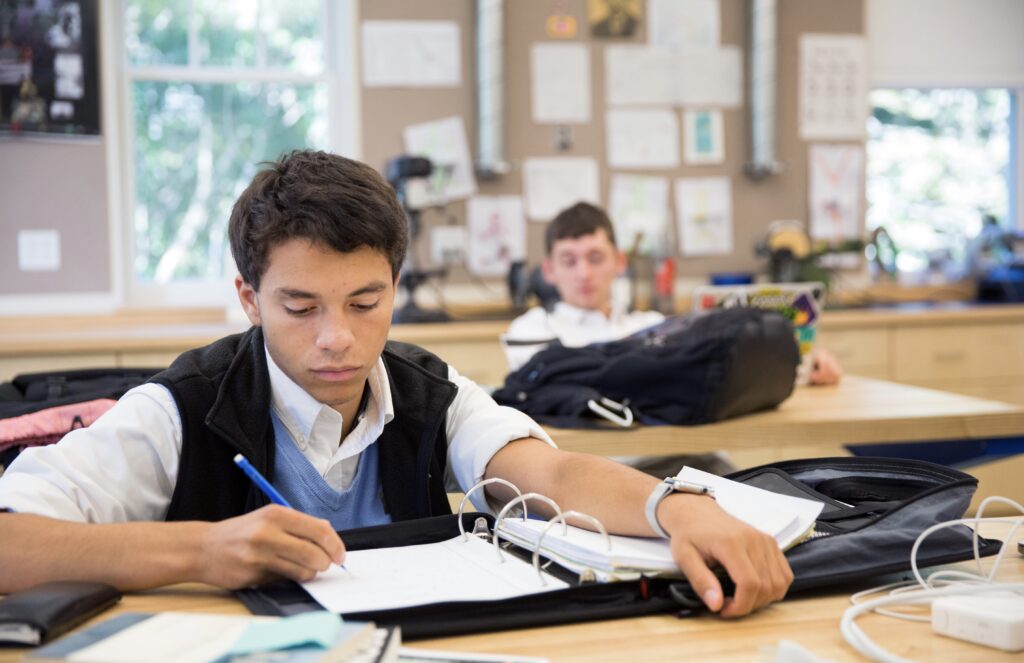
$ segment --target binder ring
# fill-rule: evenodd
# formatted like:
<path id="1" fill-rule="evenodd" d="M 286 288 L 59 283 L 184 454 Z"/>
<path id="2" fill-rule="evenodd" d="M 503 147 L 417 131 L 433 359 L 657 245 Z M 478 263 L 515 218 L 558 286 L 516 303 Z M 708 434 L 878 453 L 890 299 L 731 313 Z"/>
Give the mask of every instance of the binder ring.
<path id="1" fill-rule="evenodd" d="M 515 505 L 522 503 L 524 508 L 523 520 L 526 521 L 526 511 L 525 502 L 529 499 L 538 499 L 545 502 L 555 510 L 557 515 L 561 515 L 562 512 L 558 504 L 548 497 L 539 493 L 531 492 L 520 496 L 508 502 L 499 513 L 495 521 L 493 541 L 495 550 L 498 556 L 499 560 L 502 564 L 505 560 L 499 545 L 500 541 L 499 531 L 501 522 Z"/>
<path id="2" fill-rule="evenodd" d="M 493 483 L 500 483 L 513 489 L 520 498 L 524 496 L 517 486 L 506 480 L 499 478 L 491 478 L 482 480 L 470 488 L 465 494 L 460 502 L 458 510 L 458 523 L 461 537 L 464 542 L 468 540 L 468 536 L 465 531 L 462 519 L 465 504 L 470 496 L 480 488 Z M 526 506 L 525 502 L 523 503 L 524 519 L 527 515 Z"/>
<path id="3" fill-rule="evenodd" d="M 544 529 L 542 530 L 532 554 L 532 561 L 542 585 L 546 585 L 546 580 L 540 569 L 539 562 L 539 552 L 542 547 L 542 543 L 545 536 L 551 528 L 560 522 L 566 528 L 568 519 L 572 517 L 585 520 L 596 526 L 598 530 L 603 536 L 607 545 L 608 551 L 611 552 L 612 546 L 611 540 L 603 524 L 596 518 L 588 514 L 572 510 L 565 512 L 558 514 L 550 519 Z"/>

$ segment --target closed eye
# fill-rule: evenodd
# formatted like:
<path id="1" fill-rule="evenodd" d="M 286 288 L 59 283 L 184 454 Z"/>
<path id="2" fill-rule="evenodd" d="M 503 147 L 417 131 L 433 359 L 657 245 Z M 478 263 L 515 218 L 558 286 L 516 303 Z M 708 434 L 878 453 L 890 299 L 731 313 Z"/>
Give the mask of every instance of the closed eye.
<path id="1" fill-rule="evenodd" d="M 307 307 L 298 309 L 294 309 L 287 306 L 285 308 L 286 312 L 290 315 L 298 317 L 306 315 L 314 310 L 315 307 Z"/>
<path id="2" fill-rule="evenodd" d="M 353 308 L 360 312 L 367 312 L 372 310 L 378 307 L 380 300 L 378 300 L 370 304 L 352 303 Z"/>

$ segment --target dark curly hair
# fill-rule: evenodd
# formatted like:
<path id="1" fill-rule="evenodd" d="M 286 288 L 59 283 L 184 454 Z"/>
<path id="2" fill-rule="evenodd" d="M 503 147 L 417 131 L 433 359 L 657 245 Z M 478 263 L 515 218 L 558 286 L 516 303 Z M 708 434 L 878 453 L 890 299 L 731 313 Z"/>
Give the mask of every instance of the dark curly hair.
<path id="1" fill-rule="evenodd" d="M 564 239 L 573 239 L 604 229 L 612 245 L 616 246 L 616 240 L 612 222 L 606 213 L 600 208 L 585 202 L 580 202 L 562 211 L 548 224 L 545 234 L 545 244 L 546 254 L 550 257 L 555 242 Z"/>

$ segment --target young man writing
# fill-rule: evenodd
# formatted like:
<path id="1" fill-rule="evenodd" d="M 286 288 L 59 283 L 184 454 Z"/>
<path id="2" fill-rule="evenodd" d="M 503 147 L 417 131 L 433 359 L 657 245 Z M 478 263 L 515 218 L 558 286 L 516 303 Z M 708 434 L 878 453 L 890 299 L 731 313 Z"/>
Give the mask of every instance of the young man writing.
<path id="1" fill-rule="evenodd" d="M 604 211 L 588 203 L 579 203 L 558 214 L 547 227 L 545 238 L 546 257 L 541 265 L 545 279 L 556 287 L 561 299 L 550 312 L 541 307 L 535 307 L 512 322 L 506 335 L 506 353 L 512 370 L 519 368 L 548 343 L 557 340 L 567 347 L 577 347 L 593 343 L 617 340 L 664 320 L 664 315 L 653 311 L 626 312 L 613 298 L 612 287 L 615 278 L 625 270 L 626 258 L 616 245 L 612 222 Z M 814 353 L 815 366 L 810 378 L 811 384 L 824 385 L 838 383 L 842 374 L 839 364 L 831 354 L 821 348 Z"/>
<path id="2" fill-rule="evenodd" d="M 254 327 L 183 355 L 151 382 L 130 392 L 92 427 L 72 432 L 56 445 L 25 451 L 0 479 L 0 567 L 0 593 L 56 579 L 100 580 L 129 590 L 193 580 L 235 589 L 279 576 L 303 580 L 344 559 L 345 549 L 337 530 L 447 513 L 444 474 L 451 470 L 464 491 L 482 478 L 499 477 L 601 519 L 611 532 L 652 537 L 660 526 L 670 537 L 674 556 L 708 606 L 726 616 L 743 615 L 783 596 L 793 576 L 773 539 L 728 516 L 711 498 L 678 493 L 653 501 L 659 487 L 655 479 L 599 457 L 559 451 L 544 431 L 523 414 L 501 407 L 437 357 L 412 346 L 387 342 L 398 272 L 407 248 L 406 221 L 392 191 L 377 173 L 363 164 L 321 152 L 294 152 L 258 174 L 233 208 L 229 229 L 239 299 Z M 242 452 L 297 509 L 271 505 L 231 462 Z M 723 565 L 737 586 L 735 597 L 725 599 L 710 566 Z M 501 502 L 513 493 L 497 485 L 487 496 Z"/>

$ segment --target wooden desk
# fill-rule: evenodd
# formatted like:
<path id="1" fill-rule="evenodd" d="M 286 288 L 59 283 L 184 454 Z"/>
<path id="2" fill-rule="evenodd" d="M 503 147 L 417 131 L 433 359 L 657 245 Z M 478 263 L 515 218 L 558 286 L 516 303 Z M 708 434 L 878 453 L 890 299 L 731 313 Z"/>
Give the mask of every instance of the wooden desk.
<path id="1" fill-rule="evenodd" d="M 799 388 L 777 409 L 712 424 L 692 427 L 655 426 L 624 430 L 547 429 L 560 448 L 604 455 L 662 455 L 721 450 L 736 451 L 773 449 L 783 451 L 790 449 L 829 451 L 845 444 L 887 443 L 1013 437 L 1024 437 L 1024 407 L 863 377 L 846 376 L 838 386 Z"/>
<path id="2" fill-rule="evenodd" d="M 545 628 L 539 628 L 412 642 L 409 646 L 486 653 L 518 654 L 550 658 L 553 663 L 692 660 L 750 663 L 761 659 L 760 648 L 778 643 L 781 638 L 796 641 L 820 657 L 845 662 L 866 661 L 841 638 L 838 625 L 851 592 L 877 584 L 871 582 L 862 586 L 846 587 L 831 593 L 792 598 L 741 620 L 728 621 L 709 615 L 680 620 L 668 615 Z M 934 635 L 929 624 L 906 622 L 869 614 L 857 621 L 869 636 L 898 655 L 922 661 L 1020 661 L 1020 656 Z M 179 611 L 245 614 L 245 608 L 226 592 L 199 585 L 184 585 L 127 596 L 117 607 L 95 619 L 102 620 L 122 611 Z M 1007 580 L 1024 581 L 1024 559 L 1010 552 L 999 576 Z M 19 661 L 22 650 L 0 650 L 0 663 Z"/>

